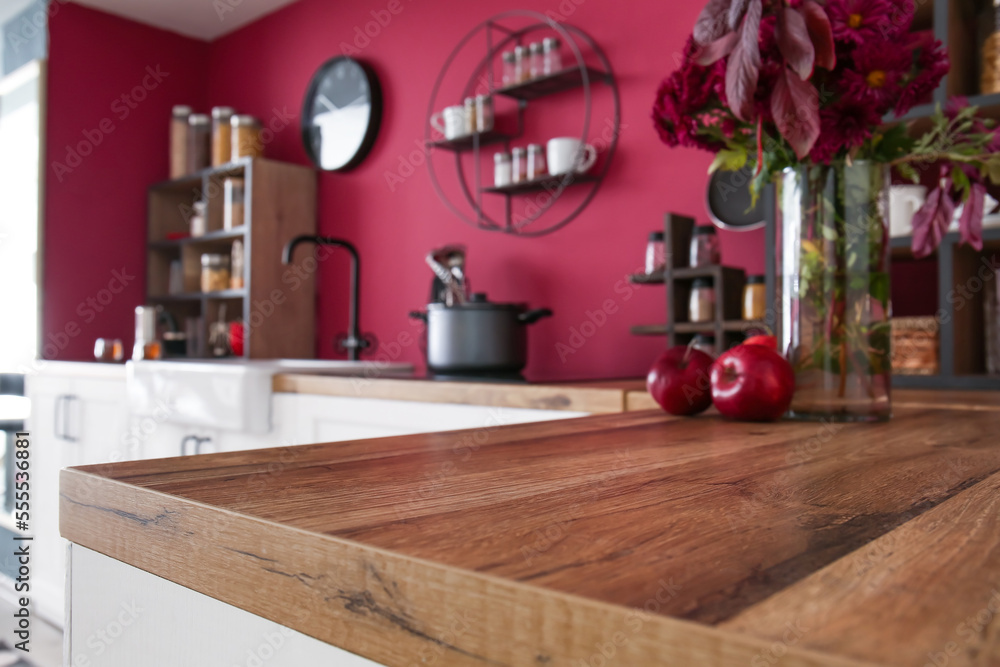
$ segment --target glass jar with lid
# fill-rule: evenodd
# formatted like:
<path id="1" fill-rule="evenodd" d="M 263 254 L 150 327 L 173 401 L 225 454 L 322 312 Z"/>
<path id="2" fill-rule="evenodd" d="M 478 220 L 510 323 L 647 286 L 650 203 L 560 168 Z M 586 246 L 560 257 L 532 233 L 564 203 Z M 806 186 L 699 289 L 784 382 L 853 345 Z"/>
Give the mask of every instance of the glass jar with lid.
<path id="1" fill-rule="evenodd" d="M 689 266 L 693 268 L 718 265 L 720 261 L 719 243 L 715 227 L 710 225 L 695 226 L 690 247 Z"/>
<path id="2" fill-rule="evenodd" d="M 188 173 L 193 173 L 209 167 L 211 160 L 211 124 L 209 116 L 205 114 L 191 114 L 188 118 L 189 127 L 188 136 L 188 149 L 187 153 L 188 165 Z"/>
<path id="3" fill-rule="evenodd" d="M 515 69 L 515 55 L 513 51 L 504 51 L 501 57 L 502 63 L 502 82 L 503 86 L 508 86 L 517 83 L 517 73 Z"/>
<path id="4" fill-rule="evenodd" d="M 526 180 L 527 176 L 527 170 L 525 149 L 522 147 L 512 148 L 511 171 L 511 183 L 520 183 Z"/>
<path id="5" fill-rule="evenodd" d="M 654 231 L 649 234 L 646 248 L 645 265 L 645 272 L 648 276 L 662 273 L 665 269 L 666 260 L 664 236 L 664 231 Z"/>
<path id="6" fill-rule="evenodd" d="M 176 179 L 186 175 L 189 166 L 188 161 L 189 135 L 189 118 L 193 112 L 190 106 L 182 105 L 173 106 L 170 129 L 170 179 Z"/>
<path id="7" fill-rule="evenodd" d="M 512 167 L 511 154 L 506 152 L 498 152 L 494 154 L 494 187 L 504 187 L 510 185 L 512 181 Z"/>
<path id="8" fill-rule="evenodd" d="M 543 74 L 548 75 L 561 71 L 563 69 L 561 51 L 561 44 L 559 39 L 554 37 L 549 37 L 544 39 L 542 43 L 543 49 Z"/>
<path id="9" fill-rule="evenodd" d="M 743 290 L 742 316 L 744 320 L 764 320 L 766 312 L 766 297 L 765 276 L 761 275 L 752 275 L 747 277 L 747 282 Z"/>
<path id="10" fill-rule="evenodd" d="M 526 180 L 533 180 L 538 179 L 546 175 L 546 171 L 545 152 L 540 144 L 529 144 L 527 148 Z"/>
<path id="11" fill-rule="evenodd" d="M 212 141 L 211 162 L 212 166 L 221 166 L 230 160 L 232 152 L 231 144 L 232 132 L 231 119 L 235 111 L 230 107 L 213 107 L 212 112 Z"/>
<path id="12" fill-rule="evenodd" d="M 201 255 L 201 291 L 208 293 L 230 289 L 230 259 L 228 255 L 207 253 Z"/>
<path id="13" fill-rule="evenodd" d="M 263 156 L 263 144 L 261 140 L 261 124 L 255 117 L 248 115 L 233 115 L 231 119 L 232 135 L 231 140 L 232 152 L 231 159 L 235 161 L 245 157 L 258 158 Z"/>
<path id="14" fill-rule="evenodd" d="M 536 78 L 542 76 L 544 72 L 543 49 L 542 44 L 537 42 L 531 42 L 528 48 L 529 56 L 529 78 Z"/>
<path id="15" fill-rule="evenodd" d="M 514 49 L 514 83 L 517 84 L 527 81 L 530 77 L 530 72 L 529 55 L 526 47 L 518 45 Z"/>
<path id="16" fill-rule="evenodd" d="M 245 198 L 244 179 L 237 177 L 227 177 L 223 183 L 224 194 L 223 213 L 223 229 L 228 230 L 241 227 L 245 222 Z"/>
<path id="17" fill-rule="evenodd" d="M 692 284 L 689 302 L 689 321 L 695 323 L 712 322 L 715 317 L 716 298 L 713 278 L 704 277 L 695 279 Z"/>

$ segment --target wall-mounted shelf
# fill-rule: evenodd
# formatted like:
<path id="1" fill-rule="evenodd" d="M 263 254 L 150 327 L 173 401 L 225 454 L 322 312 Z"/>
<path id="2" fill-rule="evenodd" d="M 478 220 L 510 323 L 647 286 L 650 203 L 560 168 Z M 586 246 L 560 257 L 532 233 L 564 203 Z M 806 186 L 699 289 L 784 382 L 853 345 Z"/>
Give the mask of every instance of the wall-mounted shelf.
<path id="1" fill-rule="evenodd" d="M 523 83 L 503 87 L 496 90 L 496 94 L 515 99 L 527 101 L 535 100 L 542 97 L 581 87 L 585 84 L 584 73 L 586 73 L 586 83 L 594 82 L 613 83 L 612 74 L 588 66 L 568 68 L 548 75 L 535 78 Z"/>
<path id="2" fill-rule="evenodd" d="M 479 146 L 484 146 L 499 143 L 508 143 L 518 137 L 516 135 L 495 131 L 489 131 L 467 135 L 449 140 L 445 139 L 432 141 L 427 142 L 428 147 L 459 153 L 477 150 Z"/>
<path id="3" fill-rule="evenodd" d="M 545 191 L 555 193 L 566 187 L 598 182 L 599 178 L 588 174 L 578 174 L 574 175 L 563 175 L 551 176 L 499 187 L 484 187 L 483 192 L 494 194 L 512 195 L 521 194 L 526 194 Z"/>

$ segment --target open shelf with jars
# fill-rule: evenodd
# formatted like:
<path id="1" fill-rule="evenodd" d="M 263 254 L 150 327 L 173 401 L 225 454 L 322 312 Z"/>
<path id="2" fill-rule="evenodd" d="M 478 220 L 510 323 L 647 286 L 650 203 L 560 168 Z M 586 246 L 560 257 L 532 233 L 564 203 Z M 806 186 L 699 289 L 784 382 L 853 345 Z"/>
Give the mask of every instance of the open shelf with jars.
<path id="1" fill-rule="evenodd" d="M 595 196 L 609 168 L 616 150 L 620 124 L 620 98 L 610 63 L 595 41 L 577 27 L 555 21 L 537 12 L 516 10 L 494 16 L 467 33 L 449 56 L 433 88 L 428 109 L 424 143 L 432 184 L 443 203 L 464 222 L 484 230 L 523 236 L 537 236 L 553 232 L 575 219 Z M 494 145 L 500 153 L 510 154 L 516 141 L 529 139 L 559 113 L 582 116 L 582 128 L 574 123 L 571 132 L 561 128 L 548 131 L 550 136 L 579 137 L 579 145 L 595 153 L 590 169 L 561 169 L 556 175 L 549 174 L 547 159 L 542 177 L 515 170 L 509 182 L 495 180 L 493 156 L 482 149 Z M 448 133 L 446 118 L 441 128 L 431 123 L 436 114 L 465 99 L 463 131 Z M 517 66 L 510 64 L 508 53 L 527 51 L 530 44 L 546 44 L 545 56 L 540 48 Z M 592 139 L 599 114 L 594 107 L 598 96 L 606 109 L 600 138 Z M 535 109 L 552 111 L 546 119 L 535 116 Z M 562 46 L 573 62 L 564 64 Z M 479 98 L 478 105 L 488 105 L 485 111 L 470 104 Z M 609 92 L 597 95 L 598 85 Z"/>
<path id="2" fill-rule="evenodd" d="M 314 356 L 314 273 L 307 272 L 286 280 L 291 269 L 281 263 L 281 250 L 294 236 L 316 233 L 316 175 L 312 169 L 260 158 L 246 158 L 151 186 L 148 192 L 147 269 L 147 303 L 162 307 L 165 319 L 180 332 L 195 332 L 200 344 L 191 345 L 188 356 L 207 356 L 209 333 L 213 323 L 241 321 L 244 325 L 244 358 L 310 358 Z M 203 282 L 203 255 L 215 255 L 230 258 L 236 241 L 242 243 L 244 260 L 242 273 L 237 276 L 231 261 L 229 276 L 217 272 L 215 281 Z M 242 180 L 243 190 L 226 185 L 227 178 Z M 203 221 L 192 224 L 192 218 L 200 216 Z"/>

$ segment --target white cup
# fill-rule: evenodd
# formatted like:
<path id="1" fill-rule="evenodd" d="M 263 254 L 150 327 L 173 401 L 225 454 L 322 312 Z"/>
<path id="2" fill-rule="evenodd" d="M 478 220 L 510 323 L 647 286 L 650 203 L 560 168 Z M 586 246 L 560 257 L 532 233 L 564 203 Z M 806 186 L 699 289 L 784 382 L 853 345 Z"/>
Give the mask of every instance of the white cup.
<path id="1" fill-rule="evenodd" d="M 920 185 L 893 185 L 890 189 L 889 201 L 890 227 L 890 237 L 906 236 L 912 233 L 912 221 L 915 214 L 925 203 L 927 195 L 927 187 Z"/>
<path id="2" fill-rule="evenodd" d="M 560 175 L 573 172 L 584 173 L 595 165 L 597 157 L 597 151 L 592 145 L 583 143 L 580 139 L 569 137 L 551 138 L 547 144 L 547 162 L 549 173 L 553 175 Z"/>
<path id="3" fill-rule="evenodd" d="M 467 123 L 465 107 L 457 105 L 447 107 L 442 111 L 432 115 L 430 121 L 431 125 L 439 132 L 444 135 L 445 139 L 452 140 L 467 134 Z"/>

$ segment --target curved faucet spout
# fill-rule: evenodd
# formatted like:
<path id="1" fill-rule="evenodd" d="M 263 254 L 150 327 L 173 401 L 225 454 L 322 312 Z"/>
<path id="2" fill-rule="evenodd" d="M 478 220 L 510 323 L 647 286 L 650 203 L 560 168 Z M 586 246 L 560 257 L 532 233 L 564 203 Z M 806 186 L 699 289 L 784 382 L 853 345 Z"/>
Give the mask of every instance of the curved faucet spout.
<path id="1" fill-rule="evenodd" d="M 350 300 L 349 305 L 349 328 L 347 338 L 339 342 L 341 348 L 346 349 L 349 360 L 357 360 L 361 350 L 371 346 L 370 342 L 360 334 L 359 313 L 360 267 L 360 257 L 358 251 L 350 242 L 335 238 L 316 235 L 302 235 L 294 238 L 285 245 L 282 254 L 282 263 L 286 265 L 291 264 L 294 251 L 296 246 L 305 243 L 334 246 L 344 248 L 351 256 Z"/>

